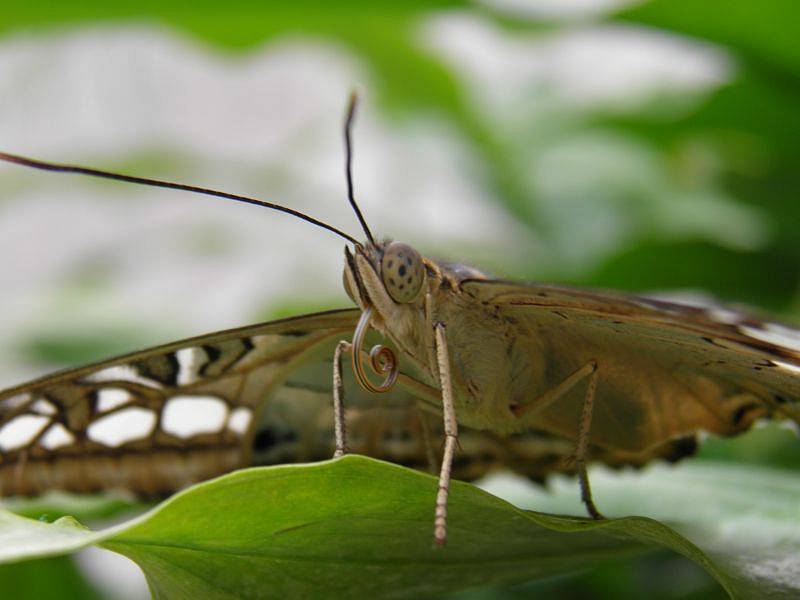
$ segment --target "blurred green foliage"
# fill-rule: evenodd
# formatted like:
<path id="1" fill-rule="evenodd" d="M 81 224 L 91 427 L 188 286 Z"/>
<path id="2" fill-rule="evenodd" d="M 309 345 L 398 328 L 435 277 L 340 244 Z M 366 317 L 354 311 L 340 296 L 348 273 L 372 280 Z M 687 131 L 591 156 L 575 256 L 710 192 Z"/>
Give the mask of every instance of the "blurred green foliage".
<path id="1" fill-rule="evenodd" d="M 680 119 L 665 121 L 643 115 L 600 119 L 609 126 L 622 129 L 658 147 L 667 159 L 690 140 L 702 140 L 712 148 L 720 161 L 718 180 L 730 196 L 767 212 L 775 232 L 764 248 L 743 255 L 712 247 L 666 247 L 624 255 L 606 265 L 604 273 L 617 285 L 628 270 L 633 276 L 628 279 L 638 285 L 635 275 L 647 271 L 667 274 L 663 287 L 686 286 L 703 287 L 727 299 L 751 302 L 797 315 L 800 272 L 800 246 L 798 242 L 800 173 L 800 80 L 800 47 L 792 23 L 800 22 L 800 5 L 790 0 L 770 0 L 757 6 L 742 0 L 701 2 L 662 0 L 643 4 L 621 13 L 618 18 L 722 44 L 736 60 L 736 78 L 716 91 L 697 108 Z M 671 266 L 675 263 L 698 264 L 693 276 Z M 660 285 L 650 277 L 640 282 L 645 285 Z"/>
<path id="2" fill-rule="evenodd" d="M 681 288 L 703 289 L 726 300 L 756 304 L 793 320 L 800 316 L 800 245 L 797 240 L 800 223 L 800 46 L 797 42 L 800 4 L 793 0 L 764 0 L 757 5 L 746 0 L 657 0 L 636 4 L 604 19 L 613 24 L 649 27 L 717 45 L 726 51 L 734 63 L 733 78 L 684 111 L 658 111 L 647 105 L 634 109 L 563 110 L 554 132 L 535 120 L 521 121 L 515 129 L 499 128 L 494 117 L 476 107 L 459 75 L 418 41 L 418 27 L 428 18 L 450 11 L 464 11 L 484 18 L 514 35 L 549 35 L 571 25 L 517 19 L 470 2 L 428 1 L 257 2 L 247 0 L 178 2 L 139 0 L 63 2 L 45 1 L 9 4 L 0 12 L 0 33 L 57 30 L 92 23 L 143 22 L 169 26 L 228 52 L 242 52 L 293 34 L 331 41 L 352 51 L 368 69 L 372 92 L 388 115 L 401 127 L 405 119 L 427 114 L 448 120 L 482 163 L 485 183 L 499 203 L 551 246 L 559 246 L 559 225 L 543 217 L 541 200 L 526 179 L 531 146 L 552 144 L 578 132 L 601 132 L 617 139 L 630 140 L 651 154 L 664 179 L 645 189 L 596 188 L 597 197 L 636 206 L 681 199 L 710 188 L 765 215 L 769 233 L 764 242 L 745 249 L 700 236 L 670 236 L 641 219 L 636 232 L 621 241 L 598 261 L 573 269 L 556 260 L 543 267 L 534 257 L 511 274 L 634 290 Z M 800 454 L 795 436 L 771 427 L 733 441 L 714 441 L 702 452 L 709 457 L 794 467 Z M 548 585 L 562 598 L 605 592 L 607 597 L 638 596 L 637 589 L 647 589 L 649 579 L 640 577 L 649 567 L 635 563 Z M 38 339 L 38 350 L 59 359 L 72 352 L 69 346 Z M 61 559 L 48 561 L 48 573 L 63 572 L 65 585 L 82 586 Z M 540 585 L 508 592 L 508 598 L 550 593 Z M 713 155 L 712 167 L 697 166 L 693 148 Z M 82 358 L 102 349 L 91 340 L 81 344 Z M 18 589 L 4 583 L 4 590 Z"/>

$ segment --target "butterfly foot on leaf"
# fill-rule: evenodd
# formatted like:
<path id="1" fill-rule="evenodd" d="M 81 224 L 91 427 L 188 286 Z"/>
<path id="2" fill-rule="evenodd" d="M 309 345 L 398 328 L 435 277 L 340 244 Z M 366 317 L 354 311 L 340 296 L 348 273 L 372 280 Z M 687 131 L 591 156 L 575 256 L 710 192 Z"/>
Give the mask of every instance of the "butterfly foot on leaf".
<path id="1" fill-rule="evenodd" d="M 592 494 L 585 462 L 584 460 L 580 459 L 575 461 L 576 462 L 581 494 L 581 499 L 590 517 L 594 520 L 600 520 L 604 519 L 603 515 L 598 510 L 593 500 Z"/>
<path id="2" fill-rule="evenodd" d="M 606 520 L 605 516 L 597 510 L 593 503 L 589 504 L 585 503 L 586 508 L 590 518 L 595 521 L 599 521 Z"/>
<path id="3" fill-rule="evenodd" d="M 587 497 L 582 494 L 582 500 L 591 519 L 597 521 L 602 520 L 606 520 L 603 514 L 599 512 L 590 495 Z"/>

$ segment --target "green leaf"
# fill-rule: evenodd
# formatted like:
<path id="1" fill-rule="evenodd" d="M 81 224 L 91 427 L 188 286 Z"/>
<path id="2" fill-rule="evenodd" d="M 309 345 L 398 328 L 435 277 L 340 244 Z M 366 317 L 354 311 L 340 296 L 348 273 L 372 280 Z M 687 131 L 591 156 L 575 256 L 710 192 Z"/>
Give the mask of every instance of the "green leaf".
<path id="1" fill-rule="evenodd" d="M 12 598 L 16 600 L 101 600 L 102 596 L 91 587 L 70 557 L 55 557 L 28 561 L 19 564 L 7 565 L 0 565 L 0 589 L 4 598 Z"/>
<path id="2" fill-rule="evenodd" d="M 450 510 L 451 527 L 448 548 L 440 549 L 432 545 L 432 521 L 436 482 L 432 477 L 360 456 L 314 466 L 247 470 L 175 497 L 140 524 L 103 544 L 143 565 L 156 597 L 181 597 L 213 591 L 221 597 L 256 596 L 255 590 L 267 590 L 276 597 L 303 597 L 313 594 L 354 597 L 435 594 L 482 584 L 516 582 L 571 571 L 651 549 L 648 543 L 622 538 L 584 521 L 527 514 L 467 484 L 455 485 Z M 221 520 L 218 506 L 237 507 Z"/>
<path id="3" fill-rule="evenodd" d="M 0 511 L 0 530 L 2 534 L 2 545 L 0 549 L 0 563 L 12 562 L 20 560 L 65 554 L 85 547 L 106 537 L 101 533 L 93 533 L 71 517 L 63 517 L 52 523 L 43 522 L 16 515 L 7 511 Z"/>
<path id="4" fill-rule="evenodd" d="M 189 488 L 142 516 L 114 528 L 92 533 L 69 518 L 48 524 L 0 512 L 0 563 L 66 553 L 94 543 L 129 557 L 143 568 L 155 597 L 239 598 L 269 595 L 323 595 L 331 597 L 434 595 L 479 586 L 516 583 L 568 573 L 665 547 L 691 559 L 708 571 L 734 598 L 758 597 L 766 584 L 776 597 L 796 595 L 800 578 L 792 559 L 800 550 L 800 528 L 797 524 L 800 484 L 782 473 L 704 465 L 665 473 L 655 469 L 642 477 L 596 474 L 593 481 L 600 506 L 611 514 L 650 513 L 669 518 L 680 533 L 648 517 L 627 517 L 597 521 L 523 511 L 471 485 L 457 482 L 452 487 L 448 546 L 439 549 L 432 545 L 432 519 L 436 480 L 430 476 L 364 457 L 350 456 L 320 464 L 247 469 Z M 551 495 L 527 492 L 527 504 L 563 511 L 568 506 L 579 510 L 577 490 L 562 481 Z"/>

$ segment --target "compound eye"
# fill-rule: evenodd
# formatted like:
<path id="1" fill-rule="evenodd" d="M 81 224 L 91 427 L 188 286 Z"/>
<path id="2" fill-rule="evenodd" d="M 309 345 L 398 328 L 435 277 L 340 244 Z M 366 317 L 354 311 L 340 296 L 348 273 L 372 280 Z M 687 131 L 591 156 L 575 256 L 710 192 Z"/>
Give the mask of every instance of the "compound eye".
<path id="1" fill-rule="evenodd" d="M 414 300 L 419 294 L 425 279 L 425 269 L 421 255 L 408 245 L 398 242 L 392 242 L 385 248 L 381 264 L 381 274 L 384 286 L 392 299 L 399 304 L 408 303 Z"/>

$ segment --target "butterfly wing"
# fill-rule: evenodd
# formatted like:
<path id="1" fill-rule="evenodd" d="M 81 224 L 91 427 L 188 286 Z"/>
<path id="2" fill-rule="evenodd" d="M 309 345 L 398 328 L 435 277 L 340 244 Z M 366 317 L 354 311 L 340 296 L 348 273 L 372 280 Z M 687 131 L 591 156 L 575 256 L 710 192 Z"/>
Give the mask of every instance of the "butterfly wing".
<path id="1" fill-rule="evenodd" d="M 737 435 L 761 417 L 781 417 L 800 422 L 797 402 L 800 397 L 800 332 L 787 326 L 765 322 L 738 311 L 711 306 L 701 307 L 640 297 L 557 286 L 513 283 L 491 280 L 463 280 L 459 289 L 476 301 L 491 306 L 518 325 L 518 329 L 539 336 L 545 345 L 544 378 L 553 385 L 587 362 L 595 359 L 600 366 L 590 441 L 616 459 L 632 461 L 665 452 L 669 443 L 691 450 L 693 445 L 686 441 L 701 431 L 723 436 Z M 554 434 L 574 438 L 582 407 L 584 387 L 580 386 L 542 414 L 536 425 Z"/>
<path id="2" fill-rule="evenodd" d="M 292 371 L 271 395 L 260 418 L 253 443 L 252 463 L 263 465 L 318 461 L 330 458 L 333 452 L 332 365 L 333 343 L 322 359 L 307 362 Z M 365 391 L 357 384 L 349 368 L 343 372 L 345 391 L 345 418 L 350 451 L 424 471 L 438 472 L 444 434 L 441 414 L 429 412 L 429 403 L 420 403 L 416 397 L 399 386 L 384 394 L 375 395 Z M 574 464 L 569 460 L 574 452 L 574 441 L 549 432 L 533 429 L 508 436 L 462 426 L 459 430 L 459 447 L 453 466 L 453 477 L 465 480 L 477 479 L 495 470 L 506 469 L 540 482 L 555 472 L 573 473 Z M 638 456 L 601 448 L 593 448 L 594 459 L 611 466 L 641 466 L 653 457 L 675 460 L 692 453 L 696 447 L 691 438 L 668 442 L 653 450 L 645 460 Z M 400 363 L 405 376 L 415 377 L 415 373 Z M 389 343 L 375 335 L 369 342 Z"/>
<path id="3" fill-rule="evenodd" d="M 249 463 L 251 445 L 264 405 L 264 400 L 294 370 L 331 352 L 336 340 L 350 336 L 359 314 L 355 309 L 322 313 L 246 327 L 185 340 L 57 374 L 0 392 L 0 490 L 3 495 L 33 495 L 52 488 L 81 492 L 120 487 L 144 496 L 159 495 Z"/>
<path id="4" fill-rule="evenodd" d="M 351 335 L 359 314 L 356 310 L 341 310 L 276 321 L 193 338 L 55 374 L 0 392 L 0 495 L 35 495 L 54 488 L 82 493 L 121 488 L 141 497 L 164 496 L 185 486 L 243 466 L 311 462 L 330 458 L 333 452 L 332 357 L 336 342 Z M 443 433 L 440 416 L 423 411 L 414 396 L 400 387 L 376 397 L 358 387 L 349 369 L 345 369 L 346 413 L 350 450 L 422 470 L 436 468 Z M 507 437 L 463 427 L 453 475 L 472 480 L 503 466 L 540 481 L 552 472 L 569 471 L 573 443 L 563 436 L 535 429 Z M 596 448 L 596 458 L 612 465 L 642 465 L 641 458 Z M 669 443 L 654 454 L 673 458 L 676 450 Z"/>
<path id="5" fill-rule="evenodd" d="M 307 462 L 329 459 L 333 455 L 332 358 L 337 341 L 351 336 L 360 312 L 356 310 L 341 310 L 276 321 L 193 338 L 55 374 L 0 392 L 0 496 L 35 495 L 54 489 L 83 493 L 119 488 L 145 498 L 167 495 L 185 486 L 244 466 Z M 442 430 L 440 417 L 421 411 L 415 397 L 399 387 L 378 397 L 358 387 L 349 369 L 344 369 L 349 450 L 423 470 L 437 463 Z M 499 438 L 489 433 L 466 429 L 462 436 L 463 451 L 456 465 L 456 475 L 472 480 L 505 463 L 539 480 L 568 457 L 571 444 L 550 434 L 529 432 L 514 439 Z"/>

